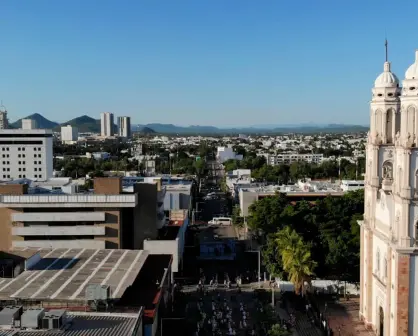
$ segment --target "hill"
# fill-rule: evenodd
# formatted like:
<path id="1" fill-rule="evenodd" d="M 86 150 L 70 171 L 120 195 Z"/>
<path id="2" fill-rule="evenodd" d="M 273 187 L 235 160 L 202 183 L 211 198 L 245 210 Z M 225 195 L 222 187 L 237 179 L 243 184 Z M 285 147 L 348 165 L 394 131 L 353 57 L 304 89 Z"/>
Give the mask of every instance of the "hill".
<path id="1" fill-rule="evenodd" d="M 30 119 L 35 121 L 37 125 L 38 128 L 45 129 L 52 129 L 60 124 L 57 123 L 49 120 L 37 113 L 28 116 L 24 118 L 22 118 L 10 124 L 11 129 L 12 128 L 17 129 L 22 127 L 22 119 Z"/>
<path id="2" fill-rule="evenodd" d="M 100 133 L 101 124 L 99 119 L 95 119 L 85 115 L 78 117 L 61 124 L 57 126 L 54 130 L 55 131 L 60 131 L 60 127 L 69 125 L 78 128 L 79 132 L 83 133 L 86 132 L 96 133 Z"/>
<path id="3" fill-rule="evenodd" d="M 146 134 L 150 135 L 152 134 L 156 134 L 156 132 L 152 129 L 149 127 L 145 126 L 140 128 L 139 127 L 138 132 L 142 134 Z"/>
<path id="4" fill-rule="evenodd" d="M 152 123 L 154 124 L 138 125 L 132 126 L 138 130 L 144 127 L 149 127 L 157 133 L 168 134 L 202 135 L 211 135 L 234 134 L 244 133 L 245 134 L 271 134 L 294 133 L 342 133 L 366 132 L 369 128 L 368 126 L 332 124 L 330 125 L 318 125 L 308 126 L 302 125 L 282 126 L 266 128 L 251 127 L 233 128 L 219 128 L 212 126 L 178 126 L 171 124 L 164 124 Z"/>

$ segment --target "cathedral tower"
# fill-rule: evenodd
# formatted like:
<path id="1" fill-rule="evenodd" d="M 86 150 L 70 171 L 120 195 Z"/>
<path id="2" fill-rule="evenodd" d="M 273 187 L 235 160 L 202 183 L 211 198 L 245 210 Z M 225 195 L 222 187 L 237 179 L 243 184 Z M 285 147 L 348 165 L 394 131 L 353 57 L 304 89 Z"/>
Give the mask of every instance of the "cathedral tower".
<path id="1" fill-rule="evenodd" d="M 377 77 L 372 93 L 372 99 L 370 105 L 370 130 L 367 141 L 366 153 L 365 206 L 364 220 L 359 223 L 361 227 L 360 288 L 360 316 L 368 326 L 381 336 L 398 336 L 418 335 L 418 315 L 418 238 L 417 234 L 418 208 L 418 90 L 418 51 L 414 65 L 409 66 L 401 90 L 397 76 L 391 70 L 391 65 L 388 61 L 386 43 L 386 59 L 383 72 Z"/>

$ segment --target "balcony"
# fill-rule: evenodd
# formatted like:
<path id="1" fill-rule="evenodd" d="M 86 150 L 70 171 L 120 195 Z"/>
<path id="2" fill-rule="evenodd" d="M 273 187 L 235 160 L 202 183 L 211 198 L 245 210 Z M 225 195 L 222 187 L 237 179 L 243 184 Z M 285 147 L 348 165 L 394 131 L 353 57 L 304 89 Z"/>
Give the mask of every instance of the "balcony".
<path id="1" fill-rule="evenodd" d="M 24 213 L 13 213 L 11 217 L 13 222 L 76 222 L 105 221 L 105 212 L 38 212 L 34 213 L 26 212 Z"/>
<path id="2" fill-rule="evenodd" d="M 53 208 L 71 208 L 78 207 L 76 208 L 107 207 L 115 207 L 119 208 L 124 207 L 135 207 L 137 204 L 137 194 L 107 195 L 83 194 L 72 195 L 58 194 L 53 195 L 0 195 L 0 207 L 9 208 L 23 208 L 21 207 L 32 208 L 44 207 Z"/>
<path id="3" fill-rule="evenodd" d="M 36 225 L 26 227 L 12 227 L 12 235 L 15 236 L 101 236 L 105 235 L 105 227 L 93 226 L 56 226 Z"/>
<path id="4" fill-rule="evenodd" d="M 12 248 L 47 248 L 51 249 L 60 248 L 64 248 L 69 249 L 73 248 L 98 249 L 105 249 L 105 241 L 97 240 L 85 239 L 87 240 L 38 240 L 16 241 L 12 241 Z"/>

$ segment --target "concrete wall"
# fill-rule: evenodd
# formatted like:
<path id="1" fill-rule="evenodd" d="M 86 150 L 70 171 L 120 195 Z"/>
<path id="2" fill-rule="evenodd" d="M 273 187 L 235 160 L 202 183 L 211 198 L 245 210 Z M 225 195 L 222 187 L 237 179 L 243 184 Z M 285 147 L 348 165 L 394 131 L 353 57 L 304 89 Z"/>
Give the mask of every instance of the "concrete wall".
<path id="1" fill-rule="evenodd" d="M 149 254 L 171 254 L 173 257 L 172 268 L 172 272 L 178 272 L 179 268 L 179 237 L 174 240 L 145 240 L 144 243 L 143 249 L 149 252 Z"/>
<path id="2" fill-rule="evenodd" d="M 138 193 L 138 204 L 134 211 L 134 249 L 143 249 L 143 243 L 145 239 L 156 239 L 158 234 L 157 227 L 157 184 L 138 183 L 134 185 L 134 192 Z"/>
<path id="3" fill-rule="evenodd" d="M 165 195 L 164 202 L 164 209 L 167 210 L 182 210 L 180 209 L 188 210 L 190 207 L 191 199 L 191 195 L 181 191 L 167 191 Z"/>

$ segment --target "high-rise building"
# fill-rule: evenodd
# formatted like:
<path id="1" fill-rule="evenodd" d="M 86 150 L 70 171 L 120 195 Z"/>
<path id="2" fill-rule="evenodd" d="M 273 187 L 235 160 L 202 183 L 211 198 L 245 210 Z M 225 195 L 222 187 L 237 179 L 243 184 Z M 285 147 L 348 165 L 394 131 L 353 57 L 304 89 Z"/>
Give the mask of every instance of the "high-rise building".
<path id="1" fill-rule="evenodd" d="M 7 115 L 7 111 L 3 105 L 1 105 L 0 108 L 0 129 L 8 129 L 9 127 Z"/>
<path id="2" fill-rule="evenodd" d="M 395 335 L 399 336 L 418 335 L 418 326 L 416 317 L 418 316 L 418 296 L 416 291 L 418 283 L 418 113 L 418 50 L 415 61 L 407 70 L 401 88 L 398 78 L 391 70 L 391 64 L 386 60 L 383 71 L 377 78 L 373 89 L 370 107 L 370 131 L 368 135 L 366 151 L 365 202 L 364 220 L 359 222 L 361 228 L 360 287 L 360 315 L 364 322 L 379 335 Z"/>
<path id="3" fill-rule="evenodd" d="M 122 117 L 118 117 L 118 133 L 119 137 L 131 138 L 131 126 L 130 117 L 124 116 Z"/>
<path id="4" fill-rule="evenodd" d="M 53 176 L 53 135 L 51 130 L 39 129 L 4 129 L 0 131 L 0 179 L 15 179 L 24 178 L 35 179 L 40 181 L 44 181 Z"/>
<path id="5" fill-rule="evenodd" d="M 108 112 L 104 112 L 102 113 L 101 114 L 101 136 L 104 137 L 109 137 L 114 135 L 114 116 L 112 113 Z"/>
<path id="6" fill-rule="evenodd" d="M 70 125 L 66 125 L 68 126 L 62 126 L 61 129 L 61 142 L 65 144 L 70 144 L 76 142 L 78 139 L 78 128 Z"/>

